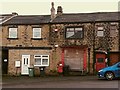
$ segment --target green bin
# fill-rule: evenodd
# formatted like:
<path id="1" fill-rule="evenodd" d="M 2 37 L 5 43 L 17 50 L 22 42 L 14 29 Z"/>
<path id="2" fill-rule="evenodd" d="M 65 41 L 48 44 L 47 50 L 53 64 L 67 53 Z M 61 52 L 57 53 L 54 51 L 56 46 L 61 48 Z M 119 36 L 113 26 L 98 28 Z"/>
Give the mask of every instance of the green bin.
<path id="1" fill-rule="evenodd" d="M 39 67 L 40 71 L 40 76 L 45 76 L 45 67 Z"/>
<path id="2" fill-rule="evenodd" d="M 29 69 L 29 76 L 32 77 L 34 76 L 34 68 L 32 67 L 27 68 Z"/>

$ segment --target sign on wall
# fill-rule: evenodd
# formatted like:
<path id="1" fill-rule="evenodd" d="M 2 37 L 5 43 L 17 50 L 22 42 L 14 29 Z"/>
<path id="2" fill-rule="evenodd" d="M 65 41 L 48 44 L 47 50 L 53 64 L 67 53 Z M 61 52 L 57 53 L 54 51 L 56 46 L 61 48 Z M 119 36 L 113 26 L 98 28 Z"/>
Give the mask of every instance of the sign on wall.
<path id="1" fill-rule="evenodd" d="M 20 61 L 18 60 L 16 61 L 15 62 L 15 67 L 20 67 Z"/>

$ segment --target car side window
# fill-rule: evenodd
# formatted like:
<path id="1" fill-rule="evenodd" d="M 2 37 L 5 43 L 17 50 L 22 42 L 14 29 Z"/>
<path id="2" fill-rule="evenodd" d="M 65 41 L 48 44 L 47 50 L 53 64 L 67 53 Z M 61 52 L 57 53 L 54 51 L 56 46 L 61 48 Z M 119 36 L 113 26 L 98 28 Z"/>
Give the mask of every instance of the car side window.
<path id="1" fill-rule="evenodd" d="M 120 67 L 120 62 L 118 65 L 119 69 Z"/>

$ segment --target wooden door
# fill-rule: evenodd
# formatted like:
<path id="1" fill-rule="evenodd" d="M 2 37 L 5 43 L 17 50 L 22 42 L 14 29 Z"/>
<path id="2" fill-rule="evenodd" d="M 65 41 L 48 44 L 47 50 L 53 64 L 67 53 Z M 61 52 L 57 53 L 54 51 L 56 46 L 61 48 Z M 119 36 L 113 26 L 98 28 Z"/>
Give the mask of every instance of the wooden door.
<path id="1" fill-rule="evenodd" d="M 106 67 L 106 62 L 105 61 L 106 55 L 105 54 L 97 53 L 96 56 L 96 71 L 100 71 L 99 70 Z"/>

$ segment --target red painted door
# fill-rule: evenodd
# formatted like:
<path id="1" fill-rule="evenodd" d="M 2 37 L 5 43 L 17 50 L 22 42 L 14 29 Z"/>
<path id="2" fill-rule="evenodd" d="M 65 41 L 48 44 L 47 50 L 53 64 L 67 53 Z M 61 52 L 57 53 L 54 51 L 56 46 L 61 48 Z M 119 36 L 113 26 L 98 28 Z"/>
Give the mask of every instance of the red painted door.
<path id="1" fill-rule="evenodd" d="M 103 68 L 106 67 L 105 59 L 106 55 L 104 54 L 96 54 L 96 71 L 98 71 Z"/>

